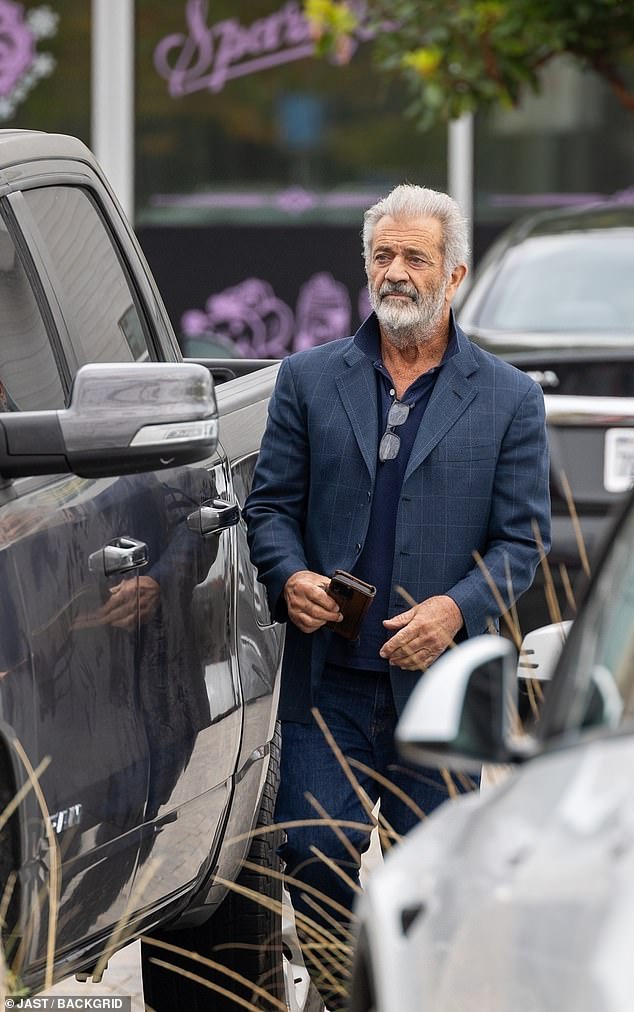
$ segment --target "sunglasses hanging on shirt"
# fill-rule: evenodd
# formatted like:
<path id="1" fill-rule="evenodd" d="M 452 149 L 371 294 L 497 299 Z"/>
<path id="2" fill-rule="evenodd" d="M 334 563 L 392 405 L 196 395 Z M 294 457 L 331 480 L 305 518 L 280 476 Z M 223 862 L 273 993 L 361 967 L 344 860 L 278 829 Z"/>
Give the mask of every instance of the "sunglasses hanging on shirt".
<path id="1" fill-rule="evenodd" d="M 399 434 L 394 430 L 400 426 L 407 420 L 410 411 L 411 405 L 395 400 L 389 408 L 387 419 L 387 426 L 379 445 L 379 460 L 381 463 L 395 459 L 398 454 L 401 440 Z"/>

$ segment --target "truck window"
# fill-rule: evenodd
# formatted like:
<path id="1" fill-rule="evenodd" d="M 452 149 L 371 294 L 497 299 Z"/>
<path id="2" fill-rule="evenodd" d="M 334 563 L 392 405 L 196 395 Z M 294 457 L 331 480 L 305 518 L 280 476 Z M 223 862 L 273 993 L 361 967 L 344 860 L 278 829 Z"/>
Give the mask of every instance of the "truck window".
<path id="1" fill-rule="evenodd" d="M 58 296 L 80 364 L 90 362 L 142 361 L 151 357 L 143 319 L 136 296 L 112 237 L 98 208 L 88 192 L 78 187 L 60 185 L 37 188 L 23 191 L 23 197 L 33 217 L 47 249 L 59 284 Z"/>
<path id="2" fill-rule="evenodd" d="M 4 222 L 0 220 L 0 410 L 47 410 L 64 408 L 64 393 L 59 373 L 44 323 L 37 302 L 18 252 Z"/>

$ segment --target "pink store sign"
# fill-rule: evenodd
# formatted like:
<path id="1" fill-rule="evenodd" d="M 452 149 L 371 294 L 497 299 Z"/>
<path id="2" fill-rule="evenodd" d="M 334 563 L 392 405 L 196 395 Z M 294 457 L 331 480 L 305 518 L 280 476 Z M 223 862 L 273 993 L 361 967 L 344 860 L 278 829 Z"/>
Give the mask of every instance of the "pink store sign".
<path id="1" fill-rule="evenodd" d="M 158 74 L 167 81 L 170 95 L 177 98 L 203 89 L 216 93 L 223 89 L 227 81 L 311 56 L 315 50 L 310 28 L 297 0 L 290 0 L 277 10 L 248 24 L 244 24 L 236 17 L 212 22 L 209 0 L 187 0 L 184 12 L 186 31 L 169 35 L 160 41 L 155 50 L 154 64 Z M 362 0 L 351 0 L 350 6 L 356 11 L 360 24 L 352 46 L 370 38 L 372 33 L 362 26 L 366 17 L 366 3 Z"/>

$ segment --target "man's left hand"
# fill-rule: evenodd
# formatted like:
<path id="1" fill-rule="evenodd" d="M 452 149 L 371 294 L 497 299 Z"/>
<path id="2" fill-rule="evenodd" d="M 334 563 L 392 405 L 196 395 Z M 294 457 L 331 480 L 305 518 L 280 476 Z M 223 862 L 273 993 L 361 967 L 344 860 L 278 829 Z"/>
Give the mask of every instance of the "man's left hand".
<path id="1" fill-rule="evenodd" d="M 460 610 L 451 597 L 443 595 L 432 597 L 393 618 L 384 620 L 383 625 L 394 634 L 383 646 L 379 655 L 393 665 L 406 670 L 424 670 L 444 652 L 464 623 Z"/>

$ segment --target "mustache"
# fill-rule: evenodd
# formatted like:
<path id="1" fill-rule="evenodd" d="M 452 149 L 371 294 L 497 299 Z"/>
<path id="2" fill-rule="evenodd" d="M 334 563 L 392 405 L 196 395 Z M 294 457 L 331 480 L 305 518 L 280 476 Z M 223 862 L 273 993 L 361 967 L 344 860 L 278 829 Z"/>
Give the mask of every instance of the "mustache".
<path id="1" fill-rule="evenodd" d="M 418 298 L 418 292 L 414 285 L 403 282 L 392 283 L 385 281 L 380 287 L 378 291 L 379 298 L 382 298 L 388 295 L 395 294 L 406 295 L 416 302 Z"/>

